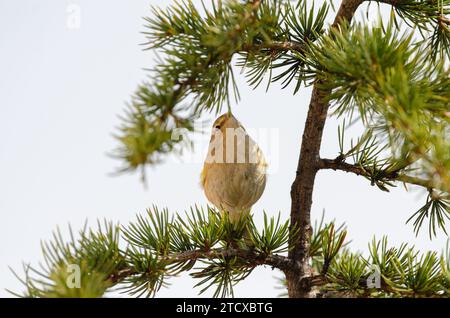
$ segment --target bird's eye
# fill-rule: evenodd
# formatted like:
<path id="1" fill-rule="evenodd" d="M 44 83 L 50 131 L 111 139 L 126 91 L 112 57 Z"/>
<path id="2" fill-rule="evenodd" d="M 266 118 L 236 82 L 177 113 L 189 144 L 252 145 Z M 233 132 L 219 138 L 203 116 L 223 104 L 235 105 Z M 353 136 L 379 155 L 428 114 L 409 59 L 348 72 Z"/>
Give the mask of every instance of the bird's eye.
<path id="1" fill-rule="evenodd" d="M 221 128 L 220 125 L 216 125 L 215 127 L 216 129 L 220 129 Z"/>

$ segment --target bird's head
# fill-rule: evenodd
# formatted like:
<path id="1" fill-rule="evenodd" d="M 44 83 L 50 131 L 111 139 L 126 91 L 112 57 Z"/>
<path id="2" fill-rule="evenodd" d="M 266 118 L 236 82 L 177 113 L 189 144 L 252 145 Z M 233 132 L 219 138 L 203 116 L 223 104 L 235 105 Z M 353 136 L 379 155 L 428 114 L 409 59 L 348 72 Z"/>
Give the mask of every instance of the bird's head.
<path id="1" fill-rule="evenodd" d="M 213 134 L 216 129 L 220 130 L 225 135 L 227 127 L 228 128 L 235 128 L 233 129 L 242 128 L 243 130 L 243 127 L 239 121 L 229 112 L 227 112 L 216 119 L 213 125 Z"/>
<path id="2" fill-rule="evenodd" d="M 210 145 L 211 156 L 216 156 L 216 148 L 218 148 L 222 151 L 217 156 L 223 155 L 223 162 L 227 162 L 227 141 L 229 137 L 232 140 L 234 147 L 230 148 L 233 152 L 233 156 L 236 157 L 238 152 L 238 144 L 246 145 L 248 137 L 244 128 L 240 122 L 229 112 L 227 112 L 216 119 L 213 125 L 211 134 Z M 236 160 L 233 162 L 237 162 Z"/>

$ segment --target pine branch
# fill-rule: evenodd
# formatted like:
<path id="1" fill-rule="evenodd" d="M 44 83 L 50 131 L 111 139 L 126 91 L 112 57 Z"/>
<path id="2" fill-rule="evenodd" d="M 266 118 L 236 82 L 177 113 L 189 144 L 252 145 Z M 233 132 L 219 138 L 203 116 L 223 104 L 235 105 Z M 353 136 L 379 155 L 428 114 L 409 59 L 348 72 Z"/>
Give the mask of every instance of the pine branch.
<path id="1" fill-rule="evenodd" d="M 382 25 L 371 28 L 359 25 L 353 26 L 343 26 L 340 30 L 316 43 L 309 63 L 316 73 L 322 89 L 329 89 L 330 93 L 326 98 L 333 103 L 336 116 L 354 116 L 355 112 L 369 130 L 375 131 L 378 136 L 387 140 L 394 159 L 409 158 L 413 161 L 419 163 L 423 174 L 432 179 L 438 179 L 436 187 L 450 191 L 450 149 L 447 111 L 450 106 L 450 89 L 449 70 L 444 61 L 438 63 L 430 58 L 426 47 L 414 42 L 412 33 L 399 33 L 391 19 L 387 27 Z"/>
<path id="2" fill-rule="evenodd" d="M 445 221 L 450 220 L 450 214 L 449 195 L 445 188 L 441 188 L 432 181 L 408 175 L 401 172 L 402 169 L 398 170 L 376 170 L 372 167 L 365 167 L 361 165 L 347 163 L 340 157 L 333 159 L 320 159 L 320 165 L 321 169 L 330 169 L 342 171 L 365 177 L 380 186 L 379 182 L 388 184 L 395 181 L 423 187 L 427 189 L 430 193 L 424 206 L 413 214 L 407 221 L 407 223 L 414 219 L 414 230 L 417 235 L 425 219 L 429 219 L 429 233 L 430 239 L 436 235 L 436 229 L 440 228 L 447 234 L 445 227 Z M 438 195 L 437 192 L 443 192 Z"/>
<path id="3" fill-rule="evenodd" d="M 318 297 L 438 297 L 447 298 L 449 294 L 448 265 L 448 245 L 440 260 L 435 252 L 428 252 L 421 255 L 412 247 L 403 244 L 398 248 L 392 247 L 388 248 L 386 236 L 380 241 L 374 240 L 369 244 L 370 252 L 370 257 L 366 258 L 359 254 L 354 254 L 346 250 L 339 255 L 332 265 L 330 273 L 326 275 L 316 275 L 311 277 L 308 283 L 321 288 Z"/>
<path id="4" fill-rule="evenodd" d="M 272 70 L 280 70 L 280 73 L 270 77 L 269 84 L 276 81 L 281 81 L 285 87 L 294 80 L 297 82 L 295 92 L 308 77 L 304 72 L 303 56 L 308 46 L 319 38 L 322 33 L 328 7 L 326 3 L 315 13 L 314 8 L 308 11 L 306 1 L 300 1 L 296 7 L 282 0 L 248 2 L 244 3 L 234 0 L 214 2 L 212 11 L 205 8 L 203 15 L 190 0 L 183 0 L 165 9 L 153 8 L 153 17 L 144 19 L 148 22 L 145 34 L 147 38 L 146 49 L 154 49 L 159 51 L 161 58 L 154 69 L 150 70 L 151 82 L 140 85 L 125 116 L 117 138 L 121 146 L 112 154 L 126 164 L 119 172 L 130 171 L 160 162 L 161 158 L 170 152 L 181 152 L 189 143 L 185 142 L 193 131 L 193 123 L 203 111 L 220 112 L 224 104 L 229 108 L 233 99 L 239 101 L 239 91 L 235 82 L 232 64 L 233 57 L 236 53 L 242 57 L 238 65 L 244 67 L 250 84 L 255 87 L 261 82 L 268 72 L 272 75 Z M 187 98 L 192 98 L 188 106 L 182 104 Z M 181 138 L 176 134 L 182 130 L 186 133 Z"/>
<path id="5" fill-rule="evenodd" d="M 449 18 L 450 12 L 450 1 L 446 0 L 441 0 L 437 1 L 431 0 L 375 0 L 375 2 L 388 4 L 392 6 L 397 14 L 412 28 L 418 28 L 423 38 L 431 48 L 431 58 L 437 61 L 450 58 L 450 27 L 449 29 L 450 22 Z M 395 18 L 395 24 L 398 24 Z"/>
<path id="6" fill-rule="evenodd" d="M 285 273 L 299 270 L 299 263 L 278 254 L 287 251 L 289 224 L 277 218 L 265 216 L 262 230 L 257 229 L 250 216 L 242 219 L 237 223 L 231 223 L 227 214 L 222 216 L 216 211 L 210 208 L 205 211 L 196 207 L 186 213 L 185 218 L 170 216 L 167 209 L 160 210 L 155 206 L 144 215 L 138 215 L 136 220 L 121 229 L 126 248 L 119 250 L 119 228 L 106 223 L 106 232 L 101 228 L 97 231 L 82 229 L 79 240 L 71 234 L 71 239 L 67 244 L 58 231 L 53 240 L 43 244 L 43 250 L 46 266 L 42 271 L 29 266 L 25 270 L 25 279 L 20 279 L 28 290 L 25 296 L 32 297 L 100 297 L 110 288 L 115 286 L 131 295 L 140 295 L 153 296 L 161 287 L 166 286 L 167 279 L 181 272 L 191 271 L 191 276 L 202 279 L 196 286 L 205 285 L 201 292 L 216 286 L 215 296 L 228 296 L 233 294 L 233 285 L 245 278 L 257 266 L 266 265 L 280 270 Z M 79 289 L 70 286 L 71 273 L 66 268 L 78 268 L 83 286 Z M 196 263 L 206 264 L 206 267 L 192 270 Z M 252 248 L 246 246 L 251 239 Z M 245 231 L 250 237 L 243 238 Z M 30 275 L 30 271 L 38 276 Z"/>
<path id="7" fill-rule="evenodd" d="M 27 288 L 26 297 L 100 297 L 111 288 L 125 291 L 131 295 L 154 295 L 161 287 L 166 286 L 166 279 L 183 271 L 191 272 L 191 276 L 201 280 L 196 286 L 203 285 L 202 292 L 216 285 L 214 296 L 233 296 L 233 285 L 247 277 L 255 267 L 265 265 L 279 269 L 288 276 L 301 270 L 302 264 L 287 257 L 275 254 L 271 251 L 263 252 L 261 246 L 272 246 L 274 250 L 287 243 L 283 238 L 279 243 L 272 239 L 281 237 L 276 233 L 283 233 L 285 226 L 274 219 L 267 220 L 261 233 L 252 236 L 252 240 L 258 239 L 255 249 L 248 249 L 242 240 L 222 232 L 219 236 L 233 242 L 223 242 L 222 247 L 202 248 L 191 249 L 190 241 L 199 241 L 194 237 L 201 233 L 205 240 L 216 237 L 218 222 L 222 223 L 222 229 L 232 230 L 225 219 L 220 220 L 212 218 L 212 222 L 196 232 L 186 232 L 176 223 L 176 218 L 169 217 L 166 210 L 159 211 L 154 207 L 154 213 L 149 215 L 150 219 L 138 217 L 138 221 L 129 225 L 124 231 L 127 249 L 118 250 L 118 228 L 108 227 L 106 232 L 100 228 L 99 232 L 82 230 L 80 239 L 64 242 L 60 235 L 56 235 L 54 241 L 44 245 L 44 256 L 49 271 L 40 272 L 29 266 L 25 267 L 25 279 L 19 278 Z M 320 289 L 318 297 L 341 296 L 350 295 L 354 297 L 413 297 L 417 296 L 436 297 L 447 297 L 450 292 L 450 250 L 446 250 L 439 259 L 436 253 L 421 254 L 403 244 L 398 248 L 388 248 L 386 237 L 381 242 L 374 239 L 370 247 L 370 257 L 364 258 L 359 254 L 350 253 L 344 242 L 346 234 L 345 226 L 335 227 L 334 223 L 324 224 L 323 220 L 315 225 L 311 255 L 314 266 L 311 275 L 300 278 L 298 285 L 305 289 Z M 80 265 L 81 286 L 77 289 L 70 285 L 70 274 L 67 270 L 70 265 Z M 372 268 L 375 264 L 379 271 L 380 286 L 367 286 Z M 202 269 L 192 269 L 197 262 L 207 265 Z M 196 227 L 206 219 L 202 218 L 191 224 Z M 255 233 L 254 224 L 250 223 L 251 233 Z M 30 275 L 29 271 L 36 271 L 37 277 Z"/>
<path id="8" fill-rule="evenodd" d="M 168 265 L 203 260 L 211 260 L 225 258 L 238 258 L 245 261 L 245 266 L 250 268 L 263 265 L 271 266 L 272 268 L 276 268 L 284 272 L 294 271 L 298 270 L 299 266 L 296 262 L 280 255 L 259 253 L 248 249 L 228 248 L 214 248 L 216 249 L 204 250 L 195 250 L 172 254 L 159 259 Z M 118 283 L 122 280 L 130 276 L 139 274 L 140 273 L 133 268 L 127 268 L 111 275 L 108 279 L 113 283 Z"/>
<path id="9" fill-rule="evenodd" d="M 435 235 L 436 237 L 437 229 L 441 229 L 448 237 L 448 235 L 445 222 L 450 220 L 450 196 L 445 197 L 444 195 L 440 195 L 435 192 L 430 191 L 430 193 L 427 198 L 425 205 L 415 212 L 406 222 L 407 223 L 414 220 L 413 224 L 416 235 L 422 227 L 425 219 L 429 219 L 428 232 L 431 240 Z"/>
<path id="10" fill-rule="evenodd" d="M 417 177 L 402 174 L 397 171 L 382 170 L 369 172 L 371 169 L 371 167 L 365 167 L 358 165 L 354 164 L 350 164 L 343 161 L 339 157 L 335 159 L 321 159 L 319 165 L 321 169 L 327 169 L 338 170 L 366 177 L 369 179 L 371 179 L 373 175 L 377 175 L 381 180 L 392 181 L 397 181 L 423 187 L 427 189 L 436 189 L 440 190 L 445 191 L 445 189 L 439 189 L 439 187 L 431 181 Z"/>
<path id="11" fill-rule="evenodd" d="M 316 173 L 322 163 L 319 158 L 319 153 L 322 133 L 330 100 L 338 106 L 337 114 L 353 114 L 353 109 L 357 108 L 364 123 L 372 121 L 374 125 L 370 128 L 387 131 L 391 142 L 406 145 L 400 154 L 414 153 L 416 157 L 431 158 L 436 164 L 430 175 L 439 171 L 444 189 L 448 189 L 450 183 L 446 183 L 447 173 L 441 167 L 449 158 L 446 152 L 444 128 L 440 130 L 436 125 L 448 107 L 448 91 L 442 91 L 442 84 L 448 80 L 447 72 L 441 65 L 437 67 L 424 57 L 425 53 L 414 55 L 421 47 L 411 45 L 412 36 L 399 36 L 393 29 L 393 22 L 386 28 L 381 27 L 369 31 L 370 28 L 350 27 L 348 23 L 361 2 L 355 1 L 343 1 L 331 32 L 312 45 L 311 52 L 307 57 L 312 57 L 312 61 L 306 63 L 316 70 L 316 81 L 305 126 L 297 175 L 291 190 L 292 205 L 291 216 L 291 224 L 300 224 L 302 228 L 309 229 L 313 187 Z M 302 260 L 307 260 L 309 250 L 310 234 L 307 229 L 289 256 Z M 383 183 L 388 182 L 393 175 L 384 176 L 386 171 L 371 171 L 371 174 L 351 167 L 354 172 L 367 176 L 382 189 L 387 190 Z M 441 131 L 440 138 L 433 139 L 433 143 L 428 143 L 426 129 Z M 411 94 L 414 90 L 419 97 L 430 99 L 426 102 L 412 99 Z M 419 115 L 426 125 L 411 129 L 416 124 Z M 306 291 L 310 290 L 304 286 L 291 286 L 287 287 Z M 435 149 L 439 157 L 428 154 L 429 149 Z M 408 177 L 404 177 L 406 181 L 421 183 Z M 430 79 L 436 83 L 436 87 L 430 87 Z M 289 295 L 303 297 L 306 293 L 294 294 Z M 420 115 L 410 114 L 417 108 Z M 287 282 L 296 280 L 292 276 Z M 431 115 L 437 120 L 429 120 Z M 405 82 L 412 86 L 406 88 Z M 384 180 L 380 184 L 377 179 Z M 380 98 L 374 98 L 379 93 Z M 399 92 L 405 90 L 404 94 Z M 420 90 L 424 91 L 419 95 Z"/>
<path id="12" fill-rule="evenodd" d="M 450 13 L 450 1 L 446 0 L 432 1 L 434 0 L 365 0 L 367 1 L 372 2 L 384 3 L 392 6 L 403 19 L 409 20 L 409 22 L 421 28 L 426 28 L 427 24 L 432 24 L 436 22 L 449 24 L 449 19 L 445 16 Z"/>

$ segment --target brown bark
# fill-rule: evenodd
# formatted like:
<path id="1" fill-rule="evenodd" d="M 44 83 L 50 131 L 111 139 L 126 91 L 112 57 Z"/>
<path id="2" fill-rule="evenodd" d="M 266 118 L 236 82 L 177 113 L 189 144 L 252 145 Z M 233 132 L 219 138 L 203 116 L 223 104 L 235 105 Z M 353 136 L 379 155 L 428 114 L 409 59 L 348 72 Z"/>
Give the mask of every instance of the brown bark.
<path id="1" fill-rule="evenodd" d="M 330 92 L 322 89 L 316 84 L 313 89 L 303 135 L 296 176 L 291 188 L 291 226 L 300 226 L 300 233 L 291 239 L 291 247 L 288 257 L 302 264 L 299 271 L 286 273 L 287 284 L 289 297 L 297 298 L 302 297 L 312 297 L 313 295 L 311 280 L 309 279 L 312 275 L 309 263 L 309 253 L 312 230 L 311 225 L 311 215 L 312 197 L 316 173 L 319 169 L 321 140 L 329 106 L 325 99 Z M 331 28 L 336 28 L 344 21 L 350 22 L 356 10 L 364 0 L 343 0 L 337 14 L 334 22 Z"/>

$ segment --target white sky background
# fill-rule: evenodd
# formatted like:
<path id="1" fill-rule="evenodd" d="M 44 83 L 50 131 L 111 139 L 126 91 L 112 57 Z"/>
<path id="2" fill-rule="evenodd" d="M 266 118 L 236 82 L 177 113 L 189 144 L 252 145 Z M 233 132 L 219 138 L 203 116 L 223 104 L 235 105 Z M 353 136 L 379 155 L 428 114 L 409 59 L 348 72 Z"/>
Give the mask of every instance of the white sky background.
<path id="1" fill-rule="evenodd" d="M 175 211 L 182 211 L 194 204 L 206 205 L 206 200 L 199 185 L 201 162 L 189 163 L 172 160 L 148 170 L 148 189 L 144 188 L 137 174 L 110 177 L 120 163 L 106 155 L 118 145 L 111 135 L 119 122 L 117 115 L 121 114 L 130 95 L 147 74 L 143 69 L 152 66 L 152 53 L 144 52 L 138 44 L 144 42 L 142 17 L 150 13 L 149 4 L 165 5 L 171 1 L 80 0 L 76 1 L 39 0 L 0 0 L 0 214 L 2 225 L 0 232 L 0 296 L 9 296 L 3 288 L 21 291 L 22 287 L 9 270 L 8 265 L 20 272 L 22 260 L 36 265 L 41 258 L 40 240 L 49 238 L 58 224 L 64 228 L 69 222 L 75 230 L 80 228 L 86 219 L 92 222 L 104 218 L 125 224 L 153 204 Z M 379 191 L 363 178 L 339 172 L 323 171 L 318 174 L 314 196 L 313 215 L 317 219 L 325 208 L 327 218 L 347 223 L 352 248 L 365 251 L 372 237 L 388 234 L 391 243 L 409 242 L 422 249 L 441 250 L 447 241 L 443 234 L 430 242 L 426 229 L 416 238 L 410 225 L 405 225 L 405 220 L 424 203 L 425 193 L 421 190 L 406 192 L 401 185 L 389 193 Z M 246 128 L 274 128 L 279 130 L 279 168 L 269 176 L 265 192 L 253 210 L 258 220 L 263 209 L 272 215 L 279 211 L 288 219 L 290 206 L 289 190 L 295 174 L 300 142 L 311 89 L 303 89 L 294 97 L 291 90 L 281 90 L 276 83 L 266 95 L 263 87 L 253 92 L 240 76 L 241 102 L 232 109 Z M 276 297 L 280 292 L 274 278 L 280 274 L 268 268 L 258 268 L 247 280 L 236 287 L 236 297 Z M 193 289 L 194 280 L 185 276 L 171 280 L 172 286 L 159 292 L 160 297 L 197 297 L 198 290 Z M 337 122 L 331 117 L 326 126 L 322 151 L 323 157 L 335 157 L 337 153 Z M 67 29 L 67 8 L 71 3 L 81 7 L 80 29 Z M 377 10 L 374 4 L 369 15 L 375 19 Z M 205 150 L 203 145 L 195 149 L 203 155 Z M 356 16 L 360 16 L 366 12 L 360 9 Z M 212 120 L 212 115 L 205 115 L 205 119 Z"/>

